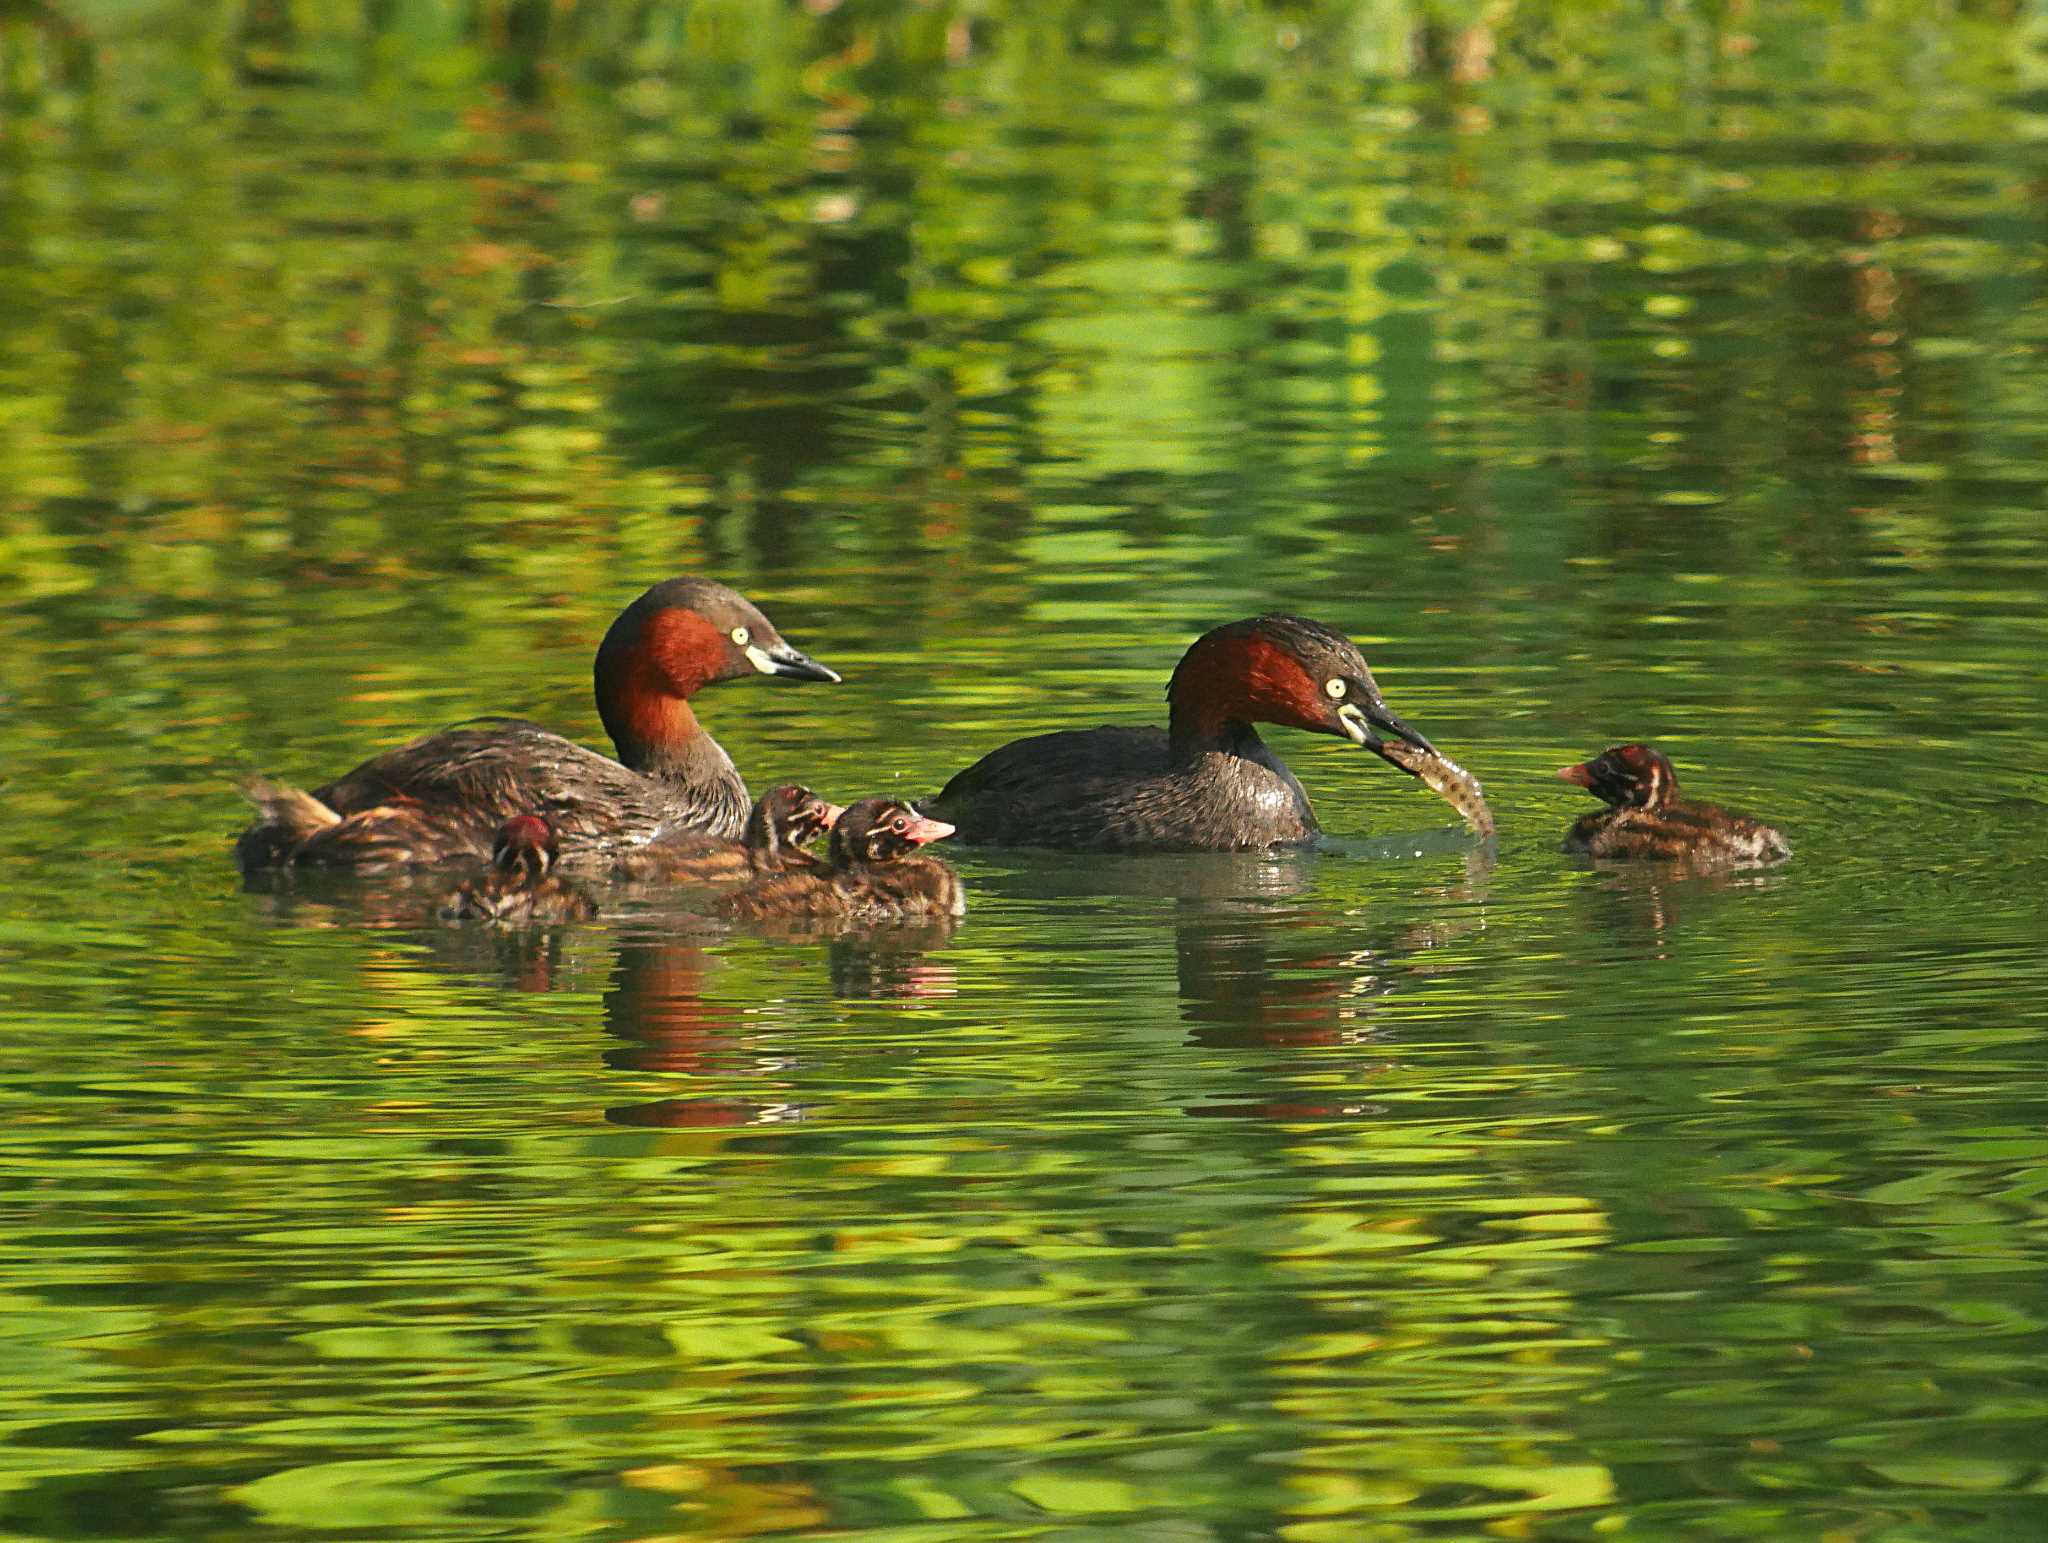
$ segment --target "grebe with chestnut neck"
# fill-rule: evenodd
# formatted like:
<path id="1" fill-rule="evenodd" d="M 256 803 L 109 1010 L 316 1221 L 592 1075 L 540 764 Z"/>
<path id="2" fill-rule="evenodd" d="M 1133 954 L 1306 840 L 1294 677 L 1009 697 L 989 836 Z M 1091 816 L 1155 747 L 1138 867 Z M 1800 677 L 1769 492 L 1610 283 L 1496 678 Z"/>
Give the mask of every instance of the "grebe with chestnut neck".
<path id="1" fill-rule="evenodd" d="M 1167 728 L 1110 727 L 1056 732 L 1013 741 L 960 772 L 922 808 L 957 827 L 963 842 L 1118 852 L 1243 851 L 1310 842 L 1320 829 L 1306 792 L 1291 771 L 1265 746 L 1252 725 L 1266 722 L 1344 738 L 1443 791 L 1484 836 L 1493 828 L 1476 782 L 1387 707 L 1362 654 L 1343 633 L 1293 614 L 1268 614 L 1219 626 L 1199 638 L 1178 662 L 1168 687 Z"/>
<path id="2" fill-rule="evenodd" d="M 789 645 L 757 607 L 721 583 L 683 576 L 652 586 L 617 617 L 598 648 L 593 672 L 598 710 L 619 755 L 616 761 L 525 720 L 489 719 L 431 734 L 368 761 L 311 793 L 252 780 L 244 789 L 259 808 L 259 820 L 238 840 L 237 857 L 246 872 L 290 863 L 323 863 L 369 870 L 482 859 L 502 821 L 521 813 L 538 813 L 551 824 L 564 862 L 588 863 L 675 833 L 695 832 L 728 839 L 740 836 L 749 808 L 748 789 L 729 757 L 697 720 L 690 701 L 702 687 L 757 675 L 836 683 L 840 676 Z"/>
<path id="3" fill-rule="evenodd" d="M 922 846 L 953 834 L 953 826 L 926 817 L 899 799 L 871 798 L 849 805 L 832 828 L 827 866 L 766 876 L 717 902 L 714 913 L 750 923 L 782 920 L 881 923 L 938 919 L 965 915 L 965 894 L 957 876 L 947 864 L 920 853 Z"/>
<path id="4" fill-rule="evenodd" d="M 1668 756 L 1648 745 L 1633 743 L 1610 748 L 1594 759 L 1560 769 L 1557 777 L 1589 790 L 1611 807 L 1577 819 L 1564 838 L 1563 850 L 1600 859 L 1676 862 L 1702 866 L 1757 866 L 1783 861 L 1792 851 L 1780 832 L 1756 819 L 1709 803 L 1679 798 L 1678 778 Z"/>

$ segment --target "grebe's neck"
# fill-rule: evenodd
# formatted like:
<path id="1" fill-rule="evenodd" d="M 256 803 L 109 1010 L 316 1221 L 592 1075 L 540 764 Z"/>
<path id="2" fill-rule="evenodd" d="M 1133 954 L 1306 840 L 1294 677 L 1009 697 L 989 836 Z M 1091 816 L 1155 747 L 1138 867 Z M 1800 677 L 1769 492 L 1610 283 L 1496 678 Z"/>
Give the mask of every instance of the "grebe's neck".
<path id="1" fill-rule="evenodd" d="M 687 700 L 674 694 L 666 680 L 629 677 L 626 688 L 600 697 L 601 712 L 623 766 L 678 790 L 684 803 L 703 814 L 702 828 L 727 840 L 741 835 L 751 801 L 745 783 L 728 754 L 700 723 Z"/>
<path id="2" fill-rule="evenodd" d="M 701 725 L 688 701 L 672 692 L 661 679 L 631 678 L 607 700 L 600 698 L 600 710 L 621 762 L 634 771 L 668 780 L 687 780 L 690 769 L 704 764 L 708 755 L 724 760 L 724 753 Z"/>
<path id="3" fill-rule="evenodd" d="M 1227 749 L 1246 736 L 1257 739 L 1249 724 L 1211 697 L 1203 697 L 1195 700 L 1176 700 L 1170 706 L 1168 731 L 1170 754 L 1175 761 L 1186 761 L 1208 752 Z"/>
<path id="4" fill-rule="evenodd" d="M 743 839 L 750 860 L 758 865 L 777 863 L 781 858 L 783 831 L 775 815 L 763 804 L 757 804 L 749 815 Z"/>
<path id="5" fill-rule="evenodd" d="M 1262 744 L 1250 726 L 1259 721 L 1326 732 L 1325 707 L 1299 658 L 1250 624 L 1232 624 L 1204 635 L 1182 656 L 1169 685 L 1169 743 L 1173 759 L 1184 762 L 1209 751 L 1243 752 Z"/>
<path id="6" fill-rule="evenodd" d="M 644 596 L 616 620 L 599 648 L 593 672 L 598 709 L 623 764 L 646 775 L 676 779 L 678 774 L 704 761 L 706 743 L 717 756 L 723 756 L 699 723 L 688 701 L 696 691 L 720 677 L 725 641 L 708 620 L 688 610 L 668 608 L 645 613 L 649 598 Z"/>

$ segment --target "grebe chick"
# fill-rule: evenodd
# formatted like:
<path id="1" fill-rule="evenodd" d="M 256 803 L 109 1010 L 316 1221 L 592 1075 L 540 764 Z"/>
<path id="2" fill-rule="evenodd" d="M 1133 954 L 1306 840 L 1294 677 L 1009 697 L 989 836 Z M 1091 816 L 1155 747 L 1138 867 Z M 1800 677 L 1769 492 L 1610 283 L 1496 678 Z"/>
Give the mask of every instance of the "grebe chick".
<path id="1" fill-rule="evenodd" d="M 572 883 L 553 872 L 559 848 L 550 823 L 539 815 L 525 814 L 503 821 L 495 836 L 491 869 L 480 880 L 464 884 L 447 899 L 440 913 L 446 919 L 482 919 L 505 925 L 586 920 L 598 914 L 596 905 Z"/>
<path id="2" fill-rule="evenodd" d="M 919 853 L 924 844 L 953 835 L 953 826 L 925 817 L 900 800 L 872 798 L 850 805 L 832 828 L 828 863 L 824 868 L 765 876 L 715 904 L 714 914 L 747 921 L 840 919 L 865 923 L 896 922 L 964 915 L 965 893 L 955 872 L 943 862 Z"/>
<path id="3" fill-rule="evenodd" d="M 803 848 L 833 827 L 844 811 L 805 787 L 791 783 L 769 789 L 754 805 L 741 842 L 700 835 L 659 840 L 619 857 L 612 870 L 614 877 L 631 881 L 710 884 L 740 882 L 781 872 L 820 869 L 822 864 Z"/>
<path id="4" fill-rule="evenodd" d="M 1783 861 L 1792 851 L 1780 832 L 1750 816 L 1707 803 L 1679 798 L 1676 773 L 1665 754 L 1647 745 L 1634 743 L 1614 747 L 1586 762 L 1562 768 L 1556 775 L 1594 793 L 1611 806 L 1576 820 L 1564 839 L 1563 850 L 1603 859 L 1679 862 L 1702 866 L 1756 866 Z"/>

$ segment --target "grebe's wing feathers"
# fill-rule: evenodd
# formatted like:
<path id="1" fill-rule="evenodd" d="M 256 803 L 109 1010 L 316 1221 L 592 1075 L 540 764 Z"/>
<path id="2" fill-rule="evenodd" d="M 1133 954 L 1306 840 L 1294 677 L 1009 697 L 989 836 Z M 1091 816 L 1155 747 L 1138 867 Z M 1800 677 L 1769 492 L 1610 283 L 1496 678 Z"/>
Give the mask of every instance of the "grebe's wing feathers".
<path id="1" fill-rule="evenodd" d="M 391 804 L 413 805 L 430 812 L 447 826 L 452 843 L 486 858 L 496 826 L 513 815 L 532 811 L 549 819 L 570 858 L 594 841 L 631 844 L 676 830 L 682 790 L 650 779 L 597 752 L 523 719 L 504 720 L 431 733 L 376 757 L 312 793 L 316 800 L 344 816 Z M 711 835 L 737 837 L 747 810 L 743 784 L 730 799 L 723 788 L 702 789 L 704 826 Z"/>
<path id="2" fill-rule="evenodd" d="M 1168 735 L 1160 728 L 1107 726 L 1084 730 L 1058 731 L 1017 740 L 998 748 L 954 776 L 936 797 L 919 801 L 920 811 L 958 826 L 961 840 L 980 843 L 1035 844 L 1031 832 L 1073 800 L 1077 790 L 1095 782 L 1122 783 L 1167 772 L 1170 765 Z"/>

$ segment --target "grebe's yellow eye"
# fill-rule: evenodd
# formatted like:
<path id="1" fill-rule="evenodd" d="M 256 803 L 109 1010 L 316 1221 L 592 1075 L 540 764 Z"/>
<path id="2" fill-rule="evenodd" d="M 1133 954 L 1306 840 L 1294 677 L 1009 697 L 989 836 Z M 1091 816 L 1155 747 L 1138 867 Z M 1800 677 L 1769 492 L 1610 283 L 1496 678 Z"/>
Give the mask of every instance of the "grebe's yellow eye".
<path id="1" fill-rule="evenodd" d="M 1324 689 L 1327 695 L 1334 700 L 1342 699 L 1346 695 L 1347 683 L 1342 677 L 1327 679 Z"/>
<path id="2" fill-rule="evenodd" d="M 744 626 L 739 626 L 732 629 L 730 636 L 735 645 L 743 648 L 748 644 L 750 637 L 749 629 Z"/>

